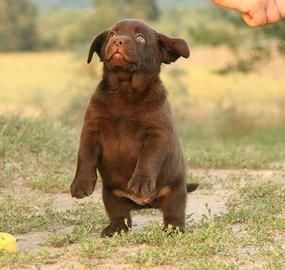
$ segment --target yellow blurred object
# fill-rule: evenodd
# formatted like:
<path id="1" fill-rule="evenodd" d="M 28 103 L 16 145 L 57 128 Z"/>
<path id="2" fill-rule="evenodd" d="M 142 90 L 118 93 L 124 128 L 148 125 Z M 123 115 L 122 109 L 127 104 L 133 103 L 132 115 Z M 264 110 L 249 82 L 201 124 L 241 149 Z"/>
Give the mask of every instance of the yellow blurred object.
<path id="1" fill-rule="evenodd" d="M 1 233 L 0 231 L 0 251 L 5 251 L 9 252 L 14 253 L 17 251 L 17 246 L 16 239 L 13 235 L 6 233 Z"/>

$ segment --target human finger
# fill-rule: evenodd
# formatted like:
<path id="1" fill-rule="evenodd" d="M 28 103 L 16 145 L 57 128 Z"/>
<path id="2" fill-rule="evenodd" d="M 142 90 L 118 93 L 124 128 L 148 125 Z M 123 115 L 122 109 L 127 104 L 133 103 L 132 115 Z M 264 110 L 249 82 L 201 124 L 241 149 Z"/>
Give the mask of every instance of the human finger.
<path id="1" fill-rule="evenodd" d="M 281 17 L 277 6 L 275 0 L 269 0 L 268 3 L 267 10 L 266 8 L 267 22 L 268 24 L 275 23 L 279 21 Z"/>
<path id="2" fill-rule="evenodd" d="M 214 3 L 221 6 L 235 10 L 241 12 L 247 12 L 247 11 L 244 4 L 242 3 L 245 1 L 228 0 L 213 0 Z"/>
<path id="3" fill-rule="evenodd" d="M 281 16 L 281 17 L 285 18 L 285 0 L 276 0 L 276 4 L 278 9 Z"/>

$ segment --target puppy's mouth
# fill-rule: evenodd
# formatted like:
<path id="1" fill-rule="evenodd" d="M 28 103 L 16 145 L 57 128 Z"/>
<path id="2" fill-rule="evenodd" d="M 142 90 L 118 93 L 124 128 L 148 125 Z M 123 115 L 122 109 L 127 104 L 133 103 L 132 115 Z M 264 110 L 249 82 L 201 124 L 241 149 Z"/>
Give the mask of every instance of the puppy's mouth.
<path id="1" fill-rule="evenodd" d="M 118 55 L 122 56 L 123 57 L 121 53 L 120 51 L 119 53 L 119 49 L 113 49 L 111 50 L 106 50 L 106 60 L 109 61 L 111 60 L 113 56 Z"/>
<path id="2" fill-rule="evenodd" d="M 118 52 L 116 52 L 111 56 L 111 60 L 112 59 L 115 61 L 120 61 L 125 60 L 125 58 L 121 53 L 117 51 Z"/>
<path id="3" fill-rule="evenodd" d="M 115 66 L 121 66 L 128 63 L 130 64 L 134 64 L 135 62 L 134 60 L 125 53 L 124 52 L 122 49 L 118 48 L 114 48 L 106 52 L 106 59 L 108 62 L 112 62 Z"/>

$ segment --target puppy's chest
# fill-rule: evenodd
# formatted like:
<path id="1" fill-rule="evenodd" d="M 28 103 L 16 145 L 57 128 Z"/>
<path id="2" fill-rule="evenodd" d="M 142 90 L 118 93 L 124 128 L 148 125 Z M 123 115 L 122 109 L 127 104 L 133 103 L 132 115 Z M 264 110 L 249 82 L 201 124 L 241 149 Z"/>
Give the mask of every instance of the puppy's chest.
<path id="1" fill-rule="evenodd" d="M 122 162 L 126 164 L 130 162 L 135 161 L 141 148 L 143 144 L 142 133 L 142 128 L 141 124 L 133 119 L 127 118 L 121 115 L 120 116 L 113 118 L 104 119 L 100 121 L 100 137 L 103 153 L 103 160 L 112 167 L 112 171 L 116 170 L 118 164 Z"/>
<path id="2" fill-rule="evenodd" d="M 117 116 L 107 117 L 100 120 L 100 127 L 99 127 L 101 135 L 104 138 L 114 137 L 117 138 L 122 138 L 120 139 L 127 137 L 134 138 L 140 133 L 143 131 L 143 123 L 141 123 L 138 118 L 137 120 L 135 117 L 131 117 L 123 115 L 119 115 Z"/>
<path id="3" fill-rule="evenodd" d="M 121 115 L 114 116 L 103 119 L 101 119 L 100 124 L 100 137 L 101 143 L 103 147 L 103 152 L 106 157 L 109 156 L 113 158 L 118 157 L 125 156 L 136 156 L 138 152 L 142 146 L 143 142 L 144 127 L 142 123 L 136 117 L 132 117 L 121 114 Z"/>

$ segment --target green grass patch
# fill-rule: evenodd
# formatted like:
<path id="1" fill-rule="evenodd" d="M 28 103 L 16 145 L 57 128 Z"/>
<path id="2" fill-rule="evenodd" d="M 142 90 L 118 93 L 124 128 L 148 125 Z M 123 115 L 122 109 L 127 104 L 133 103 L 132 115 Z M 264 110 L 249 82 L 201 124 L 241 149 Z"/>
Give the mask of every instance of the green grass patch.
<path id="1" fill-rule="evenodd" d="M 233 224 L 244 224 L 247 231 L 252 237 L 252 243 L 256 245 L 256 244 L 274 241 L 275 235 L 276 232 L 285 230 L 285 219 L 280 217 L 284 216 L 285 196 L 285 188 L 280 184 L 271 181 L 260 184 L 250 184 L 241 189 L 241 193 L 240 198 L 236 197 L 230 200 L 228 204 L 229 213 L 225 217 L 227 221 Z"/>
<path id="2" fill-rule="evenodd" d="M 0 177 L 0 185 L 4 186 L 6 184 L 14 181 L 23 182 L 33 189 L 37 189 L 46 192 L 67 192 L 74 173 L 74 167 L 76 163 L 76 141 L 77 137 L 74 131 L 58 123 L 54 123 L 39 119 L 29 119 L 16 116 L 4 116 L 0 118 L 0 164 L 3 172 Z"/>
<path id="3" fill-rule="evenodd" d="M 27 252 L 20 254 L 14 254 L 2 252 L 2 254 L 0 251 L 0 267 L 10 266 L 11 267 L 18 267 L 26 265 L 31 265 L 35 266 L 36 269 L 40 269 L 42 265 L 48 265 L 52 264 L 56 262 L 60 256 L 64 256 L 63 252 L 51 253 L 46 249 L 32 254 Z"/>
<path id="4" fill-rule="evenodd" d="M 50 231 L 54 233 L 61 228 L 68 226 L 76 225 L 77 229 L 87 233 L 94 232 L 99 232 L 105 221 L 105 214 L 103 210 L 102 204 L 96 204 L 88 202 L 79 204 L 77 207 L 63 211 L 58 211 L 53 208 L 52 201 L 43 202 L 34 196 L 27 196 L 20 197 L 8 196 L 0 203 L 0 231 L 12 233 L 25 233 L 35 231 Z"/>
<path id="5" fill-rule="evenodd" d="M 228 213 L 214 216 L 210 218 L 204 217 L 199 223 L 187 222 L 187 230 L 185 234 L 178 233 L 170 235 L 162 230 L 162 225 L 155 222 L 143 230 L 118 235 L 113 238 L 103 239 L 99 238 L 99 232 L 107 223 L 107 219 L 101 204 L 97 205 L 90 201 L 80 204 L 74 208 L 59 212 L 48 208 L 46 204 L 37 203 L 35 199 L 25 200 L 8 198 L 0 205 L 0 230 L 5 230 L 12 227 L 12 233 L 36 230 L 48 230 L 50 235 L 47 240 L 45 245 L 59 249 L 57 253 L 42 252 L 31 254 L 0 255 L 0 266 L 18 266 L 54 263 L 70 258 L 79 258 L 79 262 L 87 268 L 99 267 L 103 265 L 130 266 L 134 268 L 147 268 L 161 266 L 176 267 L 180 269 L 239 269 L 239 266 L 244 265 L 253 267 L 259 265 L 258 269 L 281 269 L 284 265 L 284 240 L 282 236 L 285 229 L 284 218 L 285 192 L 284 185 L 271 180 L 261 182 L 256 184 L 252 183 L 238 189 L 236 195 L 232 197 L 228 203 Z M 73 226 L 72 232 L 60 232 L 59 228 Z M 238 225 L 240 231 L 235 230 Z"/>
<path id="6" fill-rule="evenodd" d="M 232 135 L 223 136 L 217 135 L 214 131 L 204 134 L 205 131 L 198 131 L 199 134 L 195 134 L 196 130 L 191 130 L 187 136 L 183 140 L 184 152 L 190 167 L 203 168 L 207 168 L 240 169 L 244 168 L 249 169 L 278 169 L 282 167 L 281 163 L 285 161 L 285 126 L 281 126 L 277 128 L 259 130 L 251 133 L 236 136 Z"/>
<path id="7" fill-rule="evenodd" d="M 12 233 L 25 233 L 35 231 L 47 230 L 53 227 L 57 227 L 71 223 L 65 216 L 54 211 L 50 208 L 48 204 L 42 204 L 39 200 L 34 197 L 26 197 L 22 198 L 20 197 L 15 198 L 11 196 L 5 198 L 5 200 L 1 202 L 0 207 L 1 214 L 0 215 L 0 231 Z"/>

